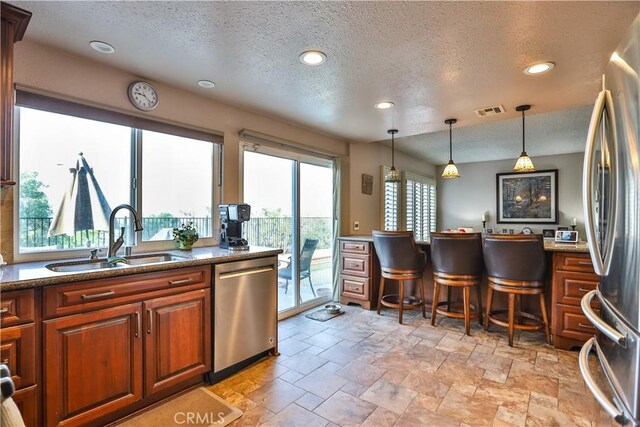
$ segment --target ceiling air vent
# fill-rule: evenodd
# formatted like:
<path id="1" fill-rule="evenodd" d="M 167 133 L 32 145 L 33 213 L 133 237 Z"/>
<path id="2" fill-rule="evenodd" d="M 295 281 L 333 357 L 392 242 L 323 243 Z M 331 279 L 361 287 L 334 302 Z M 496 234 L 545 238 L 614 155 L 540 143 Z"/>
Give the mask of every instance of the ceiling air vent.
<path id="1" fill-rule="evenodd" d="M 501 105 L 497 105 L 499 106 L 495 106 L 482 108 L 475 110 L 476 115 L 479 117 L 484 117 L 504 113 L 505 111 L 504 107 Z"/>

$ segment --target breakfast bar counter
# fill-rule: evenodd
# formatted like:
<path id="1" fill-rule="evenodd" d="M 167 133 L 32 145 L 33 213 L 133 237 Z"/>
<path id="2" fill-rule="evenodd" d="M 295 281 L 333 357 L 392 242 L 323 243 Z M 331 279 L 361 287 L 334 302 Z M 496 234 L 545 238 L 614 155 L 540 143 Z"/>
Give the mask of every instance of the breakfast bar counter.
<path id="1" fill-rule="evenodd" d="M 557 243 L 552 240 L 545 240 L 544 245 L 546 253 L 547 277 L 545 289 L 552 333 L 555 347 L 568 349 L 579 346 L 594 334 L 593 327 L 581 311 L 580 302 L 582 295 L 596 287 L 599 282 L 598 276 L 594 272 L 587 243 L 583 242 L 572 244 Z M 380 278 L 380 270 L 371 235 L 351 235 L 339 237 L 340 253 L 340 281 L 340 299 L 343 304 L 358 304 L 367 309 L 376 309 Z M 427 260 L 423 277 L 427 304 L 432 304 L 433 286 L 433 272 L 430 258 L 429 241 L 417 241 L 418 246 L 425 252 Z M 541 314 L 539 305 L 523 300 L 522 308 L 534 314 Z M 494 308 L 507 308 L 507 299 L 501 295 L 495 295 L 494 300 Z M 481 285 L 482 296 L 485 301 L 488 284 L 484 276 Z M 453 302 L 458 303 L 462 296 L 453 294 Z M 386 291 L 392 290 L 396 283 L 388 283 Z"/>

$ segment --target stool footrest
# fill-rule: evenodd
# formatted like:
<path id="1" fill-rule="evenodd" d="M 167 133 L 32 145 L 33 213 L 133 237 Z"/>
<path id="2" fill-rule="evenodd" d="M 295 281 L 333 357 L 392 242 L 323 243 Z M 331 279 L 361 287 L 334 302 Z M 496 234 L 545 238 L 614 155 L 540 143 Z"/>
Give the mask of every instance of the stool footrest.
<path id="1" fill-rule="evenodd" d="M 454 318 L 464 318 L 464 308 L 454 309 L 452 308 L 453 304 L 451 304 L 447 301 L 442 301 L 437 304 L 436 308 L 436 312 L 447 317 Z M 480 310 L 478 306 L 472 304 L 468 305 L 470 310 L 469 317 L 474 319 L 481 317 L 483 313 Z M 440 307 L 444 307 L 448 307 L 446 309 Z"/>
<path id="2" fill-rule="evenodd" d="M 388 295 L 384 295 L 381 300 L 381 304 L 387 307 L 394 308 L 399 308 L 401 304 L 400 303 L 400 298 L 398 294 L 390 294 Z M 422 299 L 412 296 L 406 296 L 403 300 L 403 309 L 413 309 L 421 307 L 423 303 Z"/>

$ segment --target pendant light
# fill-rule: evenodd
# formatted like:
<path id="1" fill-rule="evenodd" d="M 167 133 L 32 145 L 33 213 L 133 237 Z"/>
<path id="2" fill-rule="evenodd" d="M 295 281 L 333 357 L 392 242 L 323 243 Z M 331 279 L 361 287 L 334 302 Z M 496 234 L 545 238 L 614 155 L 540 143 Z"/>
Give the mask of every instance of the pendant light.
<path id="1" fill-rule="evenodd" d="M 452 159 L 452 125 L 458 121 L 455 119 L 448 119 L 444 122 L 449 125 L 450 155 L 450 159 L 443 172 L 441 176 L 446 179 L 459 178 L 460 175 L 456 166 Z"/>
<path id="2" fill-rule="evenodd" d="M 516 164 L 513 169 L 514 172 L 532 172 L 536 170 L 531 160 L 527 154 L 525 148 L 525 111 L 529 110 L 532 107 L 529 105 L 521 105 L 516 107 L 516 111 L 522 112 L 522 153 L 518 159 Z"/>
<path id="3" fill-rule="evenodd" d="M 394 183 L 400 182 L 400 176 L 399 172 L 395 169 L 394 160 L 394 154 L 395 150 L 394 141 L 394 135 L 399 131 L 396 129 L 389 129 L 387 133 L 391 134 L 392 140 L 392 166 L 389 172 L 385 178 L 385 182 Z"/>

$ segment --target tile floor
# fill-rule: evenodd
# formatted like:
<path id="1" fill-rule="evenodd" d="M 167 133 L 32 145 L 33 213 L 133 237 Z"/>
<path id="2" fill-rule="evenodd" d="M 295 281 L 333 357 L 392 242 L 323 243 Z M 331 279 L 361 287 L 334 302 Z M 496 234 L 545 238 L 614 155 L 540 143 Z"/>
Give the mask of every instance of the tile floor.
<path id="1" fill-rule="evenodd" d="M 279 323 L 280 356 L 267 358 L 211 387 L 212 391 L 243 410 L 244 414 L 233 426 L 393 426 L 588 426 L 615 425 L 600 408 L 584 385 L 577 364 L 577 353 L 557 350 L 545 344 L 541 334 L 521 333 L 516 335 L 515 347 L 509 348 L 506 342 L 506 331 L 496 326 L 486 333 L 476 323 L 470 336 L 463 335 L 463 321 L 439 318 L 438 327 L 431 327 L 429 319 L 422 319 L 417 312 L 405 312 L 405 324 L 398 325 L 396 310 L 385 310 L 380 317 L 375 312 L 348 306 L 345 314 L 323 323 L 308 319 L 302 314 Z"/>

